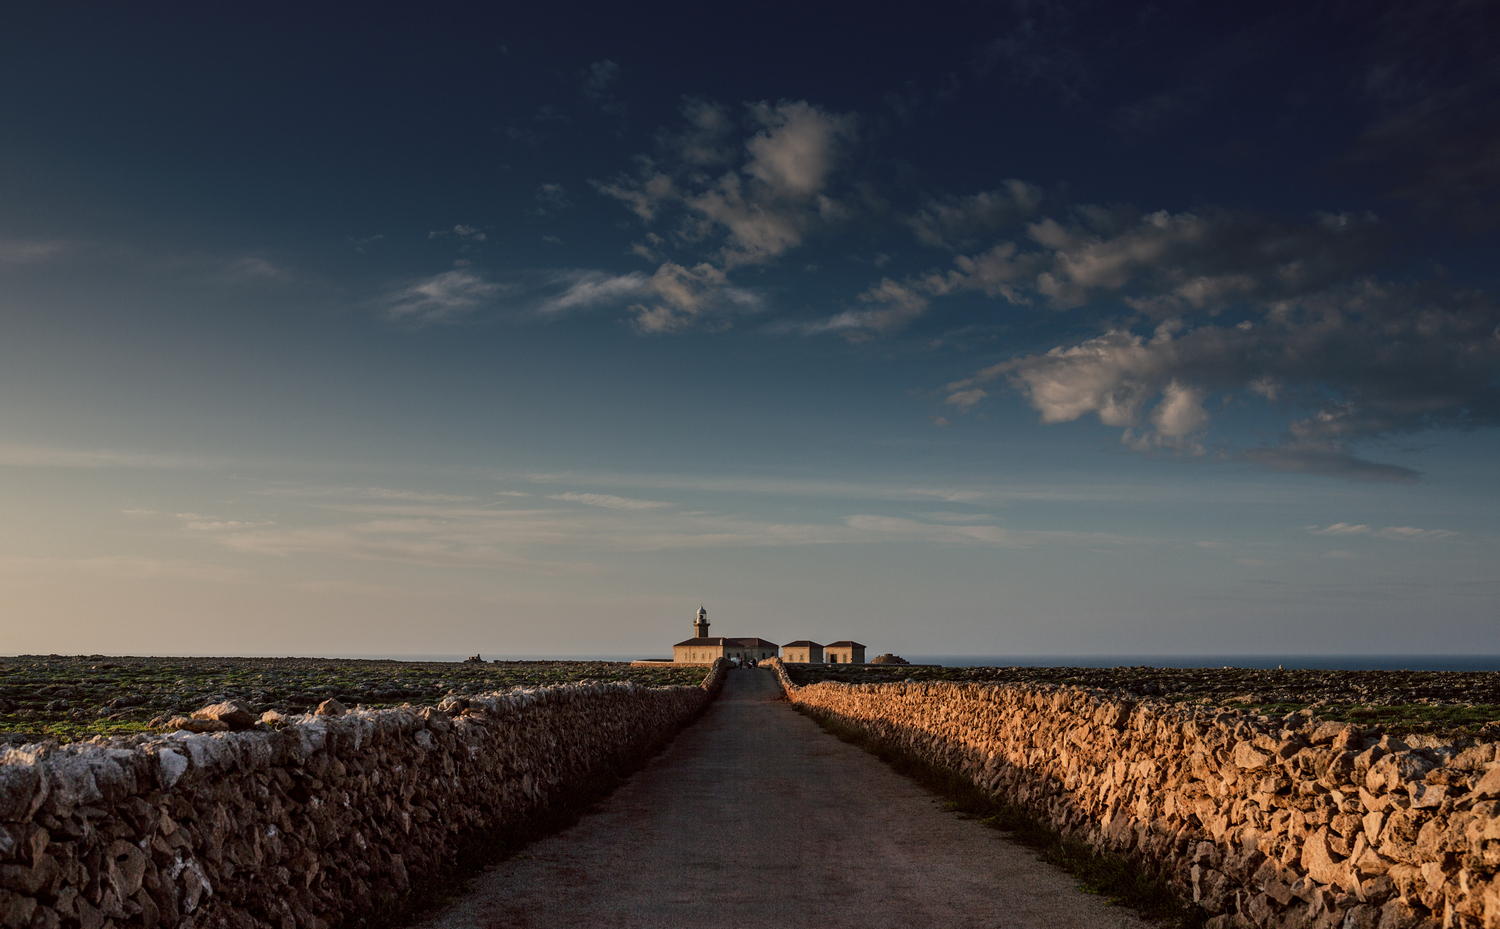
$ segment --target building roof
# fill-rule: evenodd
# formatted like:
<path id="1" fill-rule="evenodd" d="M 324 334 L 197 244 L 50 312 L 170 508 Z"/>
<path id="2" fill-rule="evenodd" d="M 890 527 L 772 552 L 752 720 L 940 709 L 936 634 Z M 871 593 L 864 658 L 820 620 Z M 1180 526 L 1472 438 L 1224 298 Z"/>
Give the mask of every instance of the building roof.
<path id="1" fill-rule="evenodd" d="M 862 649 L 866 647 L 862 644 L 848 640 L 842 640 L 837 642 L 831 643 L 824 648 L 857 648 Z"/>
<path id="2" fill-rule="evenodd" d="M 675 644 L 674 647 L 697 646 L 717 647 L 766 648 L 780 648 L 776 643 L 759 637 L 736 638 L 722 637 L 705 637 L 692 638 Z"/>
<path id="3" fill-rule="evenodd" d="M 822 648 L 823 646 L 809 640 L 796 640 L 781 647 L 788 648 L 809 648 Z"/>

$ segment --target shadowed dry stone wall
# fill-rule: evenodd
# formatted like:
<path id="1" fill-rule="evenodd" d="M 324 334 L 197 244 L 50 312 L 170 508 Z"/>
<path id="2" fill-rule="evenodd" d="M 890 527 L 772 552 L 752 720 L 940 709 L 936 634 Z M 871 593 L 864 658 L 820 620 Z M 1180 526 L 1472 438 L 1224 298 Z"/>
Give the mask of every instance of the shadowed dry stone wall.
<path id="1" fill-rule="evenodd" d="M 413 884 L 441 874 L 468 840 L 518 825 L 606 771 L 635 763 L 674 733 L 718 693 L 727 666 L 720 662 L 699 687 L 644 687 L 630 683 L 575 684 L 450 699 L 436 707 L 358 710 L 339 716 L 304 716 L 277 730 L 130 737 L 64 745 L 27 745 L 0 752 L 0 924 L 9 929 L 325 929 L 399 899 Z"/>
<path id="2" fill-rule="evenodd" d="M 1215 708 L 1120 698 L 1107 692 L 1046 684 L 793 684 L 778 661 L 771 663 L 792 702 L 818 715 L 860 730 L 967 777 L 981 787 L 1032 810 L 1056 828 L 1110 851 L 1123 853 L 1213 914 L 1210 926 L 1358 929 L 1436 929 L 1440 927 L 1500 927 L 1500 772 L 1495 743 L 1414 748 L 1393 737 L 1317 719 L 1306 711 L 1276 720 Z"/>

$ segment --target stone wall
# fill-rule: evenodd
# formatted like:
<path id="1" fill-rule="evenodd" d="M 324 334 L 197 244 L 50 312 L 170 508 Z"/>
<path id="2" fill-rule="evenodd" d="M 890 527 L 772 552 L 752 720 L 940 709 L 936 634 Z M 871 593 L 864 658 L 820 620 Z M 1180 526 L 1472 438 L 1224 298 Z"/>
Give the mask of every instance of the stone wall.
<path id="1" fill-rule="evenodd" d="M 9 929 L 325 929 L 398 900 L 413 884 L 441 875 L 467 841 L 521 824 L 595 778 L 636 763 L 704 708 L 722 686 L 725 664 L 718 664 L 699 687 L 644 687 L 629 683 L 577 684 L 450 699 L 437 707 L 359 710 L 338 716 L 304 716 L 277 730 L 144 736 L 62 745 L 29 745 L 0 752 L 0 924 Z"/>
<path id="2" fill-rule="evenodd" d="M 1004 799 L 1027 807 L 1058 829 L 1107 850 L 1125 854 L 1215 915 L 1209 925 L 1335 929 L 1500 928 L 1500 771 L 1496 745 L 1410 747 L 1397 738 L 1317 719 L 1305 711 L 1278 720 L 1203 706 L 1133 699 L 1103 691 L 1035 684 L 792 684 L 779 662 L 771 663 L 792 702 L 819 716 L 852 726 L 963 775 Z"/>

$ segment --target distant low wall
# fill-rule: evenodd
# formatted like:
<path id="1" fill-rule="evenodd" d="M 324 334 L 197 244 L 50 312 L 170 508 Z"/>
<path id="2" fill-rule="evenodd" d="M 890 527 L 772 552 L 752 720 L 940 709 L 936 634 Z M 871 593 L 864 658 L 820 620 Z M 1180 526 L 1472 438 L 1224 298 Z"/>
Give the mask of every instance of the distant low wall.
<path id="1" fill-rule="evenodd" d="M 301 717 L 279 731 L 144 736 L 64 745 L 29 745 L 0 752 L 0 925 L 12 929 L 208 929 L 326 929 L 400 898 L 412 884 L 440 874 L 467 840 L 519 824 L 612 767 L 635 764 L 704 708 L 722 686 L 726 662 L 714 666 L 701 686 L 650 688 L 628 683 L 566 685 L 452 699 L 437 707 L 358 711 L 335 717 Z"/>
<path id="2" fill-rule="evenodd" d="M 1001 798 L 1023 805 L 1066 834 L 1083 837 L 1099 848 L 1126 854 L 1214 915 L 1211 926 L 1347 929 L 1436 929 L 1443 926 L 1500 929 L 1500 775 L 1496 744 L 1413 749 L 1397 739 L 1300 714 L 1271 722 L 1244 712 L 1122 698 L 1116 694 L 1055 685 L 926 683 L 794 685 L 779 662 L 770 662 L 793 703 L 962 774 Z"/>

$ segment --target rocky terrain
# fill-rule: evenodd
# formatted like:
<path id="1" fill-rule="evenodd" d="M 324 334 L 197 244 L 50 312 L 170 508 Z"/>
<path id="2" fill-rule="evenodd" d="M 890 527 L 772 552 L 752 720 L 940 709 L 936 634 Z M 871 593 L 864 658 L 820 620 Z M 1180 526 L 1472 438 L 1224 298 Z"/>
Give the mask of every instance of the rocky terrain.
<path id="1" fill-rule="evenodd" d="M 701 668 L 631 668 L 628 663 L 587 661 L 433 662 L 291 658 L 190 658 L 21 656 L 0 658 L 0 744 L 52 739 L 65 742 L 101 735 L 120 735 L 150 730 L 207 705 L 240 699 L 257 713 L 271 709 L 290 715 L 310 711 L 325 699 L 335 699 L 351 708 L 436 704 L 449 695 L 462 696 L 511 688 L 588 681 L 630 681 L 647 686 L 698 684 L 704 675 Z"/>
<path id="2" fill-rule="evenodd" d="M 1310 708 L 1320 720 L 1348 722 L 1367 729 L 1459 741 L 1500 739 L 1500 672 L 1363 671 L 1252 669 L 1182 669 L 1143 667 L 1089 668 L 790 665 L 786 672 L 798 685 L 824 681 L 855 683 L 926 681 L 1062 684 L 1089 688 L 1130 697 L 1147 697 L 1173 702 L 1187 702 L 1247 710 L 1273 719 Z"/>

